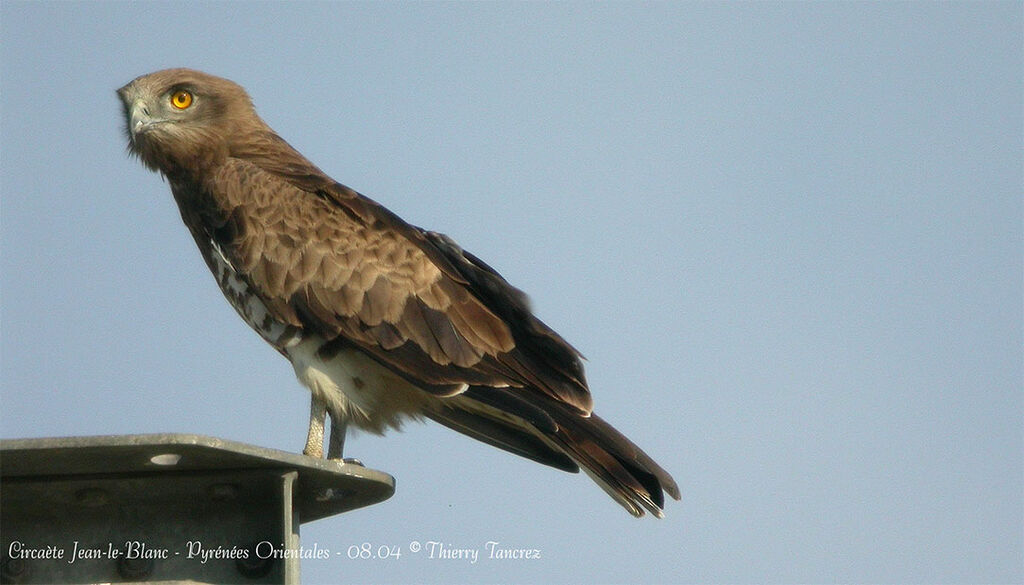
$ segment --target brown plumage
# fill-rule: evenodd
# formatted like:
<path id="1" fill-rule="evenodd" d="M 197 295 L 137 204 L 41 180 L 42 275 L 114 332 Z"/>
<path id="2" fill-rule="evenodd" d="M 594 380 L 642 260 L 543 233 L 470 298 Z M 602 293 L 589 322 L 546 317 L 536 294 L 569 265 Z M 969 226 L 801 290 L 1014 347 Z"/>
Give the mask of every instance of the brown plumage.
<path id="1" fill-rule="evenodd" d="M 670 476 L 634 444 L 594 414 L 579 352 L 532 314 L 524 295 L 488 266 L 444 235 L 413 227 L 373 201 L 331 179 L 279 137 L 258 117 L 245 90 L 230 81 L 187 69 L 171 69 L 142 76 L 117 91 L 124 106 L 130 152 L 167 178 L 184 220 L 226 297 L 251 327 L 291 361 L 298 377 L 313 393 L 307 455 L 323 457 L 325 415 L 332 417 L 328 457 L 340 457 L 346 424 L 379 433 L 407 418 L 428 417 L 489 444 L 567 471 L 583 469 L 617 501 L 638 517 L 648 510 L 661 517 L 665 492 L 679 500 L 679 490 Z"/>

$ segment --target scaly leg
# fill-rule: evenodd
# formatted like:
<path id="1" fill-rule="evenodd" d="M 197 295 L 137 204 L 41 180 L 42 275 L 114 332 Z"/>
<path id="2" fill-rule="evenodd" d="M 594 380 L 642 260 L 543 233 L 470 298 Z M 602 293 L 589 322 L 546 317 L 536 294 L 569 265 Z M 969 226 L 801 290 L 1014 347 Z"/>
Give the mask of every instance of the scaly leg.
<path id="1" fill-rule="evenodd" d="M 306 445 L 303 451 L 305 455 L 319 459 L 323 457 L 324 436 L 325 432 L 324 428 L 327 409 L 326 402 L 320 400 L 314 395 L 311 401 L 311 406 L 309 427 Z M 333 428 L 333 424 L 331 436 L 333 443 Z"/>
<path id="2" fill-rule="evenodd" d="M 346 435 L 347 425 L 347 420 L 333 413 L 330 414 L 331 423 L 331 427 L 329 439 L 328 459 L 336 460 L 340 459 L 345 464 L 354 464 L 363 467 L 362 461 L 354 458 L 342 458 L 342 453 Z"/>
<path id="3" fill-rule="evenodd" d="M 332 412 L 330 418 L 331 421 L 328 452 L 327 459 L 341 459 L 347 428 L 347 422 L 343 419 Z"/>

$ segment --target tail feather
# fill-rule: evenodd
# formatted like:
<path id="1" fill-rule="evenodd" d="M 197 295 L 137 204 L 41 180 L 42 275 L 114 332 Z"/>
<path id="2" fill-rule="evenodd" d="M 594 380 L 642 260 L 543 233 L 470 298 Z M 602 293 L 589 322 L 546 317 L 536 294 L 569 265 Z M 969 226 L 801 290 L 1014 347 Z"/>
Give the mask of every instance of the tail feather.
<path id="1" fill-rule="evenodd" d="M 575 473 L 579 471 L 578 465 L 560 449 L 552 447 L 544 437 L 534 433 L 524 431 L 523 421 L 507 417 L 499 418 L 488 415 L 482 415 L 477 408 L 457 408 L 454 403 L 465 402 L 459 397 L 445 401 L 444 406 L 425 413 L 431 419 L 451 429 L 464 434 L 487 444 L 534 461 L 568 472 Z"/>
<path id="2" fill-rule="evenodd" d="M 681 499 L 679 489 L 671 476 L 641 449 L 609 424 L 595 414 L 584 416 L 570 406 L 542 397 L 528 402 L 517 396 L 523 389 L 513 390 L 475 387 L 465 394 L 440 401 L 436 411 L 425 413 L 432 419 L 481 441 L 519 455 L 572 473 L 581 468 L 608 494 L 634 516 L 641 517 L 647 511 L 662 519 L 665 493 L 677 500 Z"/>
<path id="3" fill-rule="evenodd" d="M 679 489 L 672 477 L 637 446 L 596 414 L 586 418 L 575 416 L 556 416 L 561 428 L 555 435 L 556 442 L 610 495 L 633 515 L 638 517 L 643 516 L 645 509 L 661 519 L 663 515 L 665 492 L 676 500 L 680 499 Z"/>

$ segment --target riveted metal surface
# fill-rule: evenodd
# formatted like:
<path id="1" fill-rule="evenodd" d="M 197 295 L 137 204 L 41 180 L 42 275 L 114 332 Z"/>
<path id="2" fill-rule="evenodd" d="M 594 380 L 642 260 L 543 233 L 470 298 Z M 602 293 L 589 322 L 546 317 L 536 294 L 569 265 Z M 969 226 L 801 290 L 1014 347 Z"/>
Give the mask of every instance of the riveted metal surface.
<path id="1" fill-rule="evenodd" d="M 394 479 L 382 472 L 198 435 L 152 435 L 0 440 L 0 541 L 1 581 L 14 583 L 173 582 L 218 583 L 298 583 L 299 556 L 274 553 L 299 549 L 299 524 L 383 501 L 394 492 Z"/>

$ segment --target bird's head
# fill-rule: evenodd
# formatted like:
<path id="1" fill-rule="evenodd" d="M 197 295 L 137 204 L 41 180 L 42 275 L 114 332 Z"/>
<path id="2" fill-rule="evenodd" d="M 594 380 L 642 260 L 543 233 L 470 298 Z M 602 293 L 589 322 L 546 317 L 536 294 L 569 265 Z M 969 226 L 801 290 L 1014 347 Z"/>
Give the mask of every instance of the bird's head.
<path id="1" fill-rule="evenodd" d="M 170 176 L 192 169 L 207 168 L 231 155 L 233 145 L 253 131 L 269 130 L 255 112 L 250 98 L 243 88 L 231 81 L 189 69 L 167 69 L 138 77 L 117 91 L 123 106 L 130 152 L 135 155 L 149 168 Z"/>

